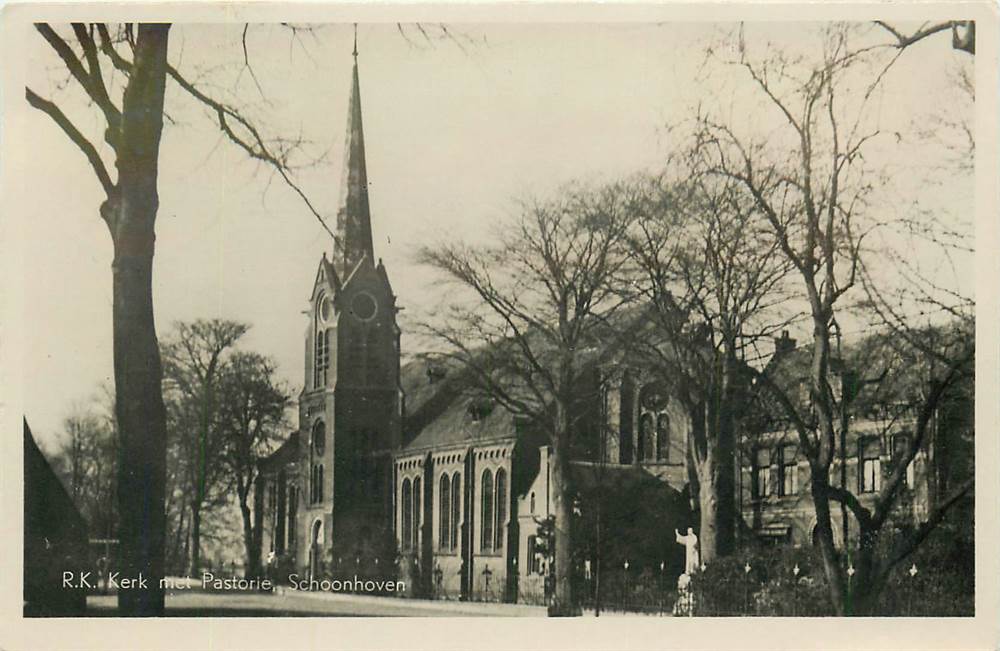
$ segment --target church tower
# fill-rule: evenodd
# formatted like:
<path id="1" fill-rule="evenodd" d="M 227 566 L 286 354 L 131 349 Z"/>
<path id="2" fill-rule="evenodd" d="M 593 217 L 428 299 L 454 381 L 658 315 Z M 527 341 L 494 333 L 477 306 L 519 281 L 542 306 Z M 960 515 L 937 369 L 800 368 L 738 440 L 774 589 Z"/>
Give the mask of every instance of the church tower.
<path id="1" fill-rule="evenodd" d="M 301 472 L 305 484 L 302 526 L 311 568 L 318 560 L 329 562 L 331 548 L 337 548 L 352 558 L 362 554 L 392 521 L 391 451 L 400 444 L 401 404 L 399 345 L 400 332 L 396 322 L 396 301 L 383 263 L 374 256 L 357 57 L 355 48 L 345 141 L 341 196 L 331 260 L 324 255 L 318 267 L 310 300 L 310 324 L 306 333 L 304 389 L 300 398 Z"/>

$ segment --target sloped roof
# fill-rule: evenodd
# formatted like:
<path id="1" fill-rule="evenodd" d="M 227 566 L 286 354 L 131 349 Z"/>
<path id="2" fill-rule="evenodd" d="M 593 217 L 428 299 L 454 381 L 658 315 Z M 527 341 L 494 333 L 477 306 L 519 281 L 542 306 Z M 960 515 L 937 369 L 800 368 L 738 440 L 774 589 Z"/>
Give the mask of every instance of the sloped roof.
<path id="1" fill-rule="evenodd" d="M 262 470 L 268 470 L 282 466 L 288 463 L 293 462 L 297 459 L 300 434 L 298 430 L 292 432 L 286 440 L 273 452 L 258 463 Z"/>
<path id="2" fill-rule="evenodd" d="M 404 422 L 404 451 L 412 451 L 513 438 L 517 434 L 513 416 L 505 409 L 495 403 L 487 407 L 463 379 L 464 373 L 459 362 L 452 360 L 432 360 L 418 357 L 401 368 L 401 381 L 406 399 L 406 412 Z M 478 412 L 481 417 L 475 418 L 472 412 Z"/>

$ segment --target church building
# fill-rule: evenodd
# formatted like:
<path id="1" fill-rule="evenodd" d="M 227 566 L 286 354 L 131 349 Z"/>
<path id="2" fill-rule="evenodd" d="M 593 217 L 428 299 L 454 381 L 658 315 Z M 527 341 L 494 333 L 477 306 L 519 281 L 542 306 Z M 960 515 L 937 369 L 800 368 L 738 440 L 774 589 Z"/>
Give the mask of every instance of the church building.
<path id="1" fill-rule="evenodd" d="M 418 357 L 402 367 L 396 301 L 387 270 L 375 254 L 356 52 L 348 112 L 341 200 L 332 252 L 319 260 L 309 296 L 308 323 L 304 335 L 304 387 L 299 397 L 299 428 L 261 465 L 258 513 L 262 513 L 262 551 L 277 579 L 295 572 L 301 579 L 370 578 L 403 580 L 408 595 L 465 600 L 543 602 L 551 586 L 552 562 L 546 541 L 552 520 L 549 449 L 546 435 L 470 389 L 471 383 L 457 363 Z M 655 572 L 670 586 L 684 569 L 684 547 L 677 544 L 674 533 L 695 525 L 687 448 L 693 418 L 642 363 L 614 350 L 599 351 L 581 372 L 569 471 L 576 525 L 573 575 L 589 579 L 593 564 Z M 810 544 L 815 526 L 808 491 L 808 468 L 786 423 L 777 416 L 753 436 L 741 436 L 733 477 L 746 530 L 759 540 L 800 545 Z M 858 420 L 836 466 L 844 486 L 855 486 L 866 504 L 871 502 L 913 423 L 907 415 L 876 432 L 867 420 Z M 904 521 L 927 517 L 930 448 L 919 454 L 906 478 L 908 499 Z M 806 354 L 784 333 L 768 371 L 798 383 Z"/>
<path id="2" fill-rule="evenodd" d="M 263 516 L 263 556 L 271 554 L 278 569 L 306 578 L 398 575 L 411 594 L 445 598 L 505 601 L 542 601 L 550 562 L 539 539 L 540 529 L 551 515 L 547 438 L 488 400 L 468 394 L 460 367 L 419 358 L 401 368 L 396 299 L 385 266 L 374 255 L 357 61 L 355 57 L 349 104 L 341 201 L 331 257 L 319 260 L 309 299 L 309 322 L 304 335 L 304 387 L 299 398 L 299 430 L 261 464 Z M 657 492 L 676 513 L 687 513 L 680 491 L 685 482 L 683 418 L 671 413 L 665 394 L 631 374 L 596 364 L 581 380 L 581 393 L 599 398 L 589 400 L 570 474 L 583 490 L 610 487 Z M 663 556 L 671 556 L 671 568 L 678 565 L 672 527 L 663 528 Z M 676 527 L 688 526 L 689 520 L 679 516 Z"/>

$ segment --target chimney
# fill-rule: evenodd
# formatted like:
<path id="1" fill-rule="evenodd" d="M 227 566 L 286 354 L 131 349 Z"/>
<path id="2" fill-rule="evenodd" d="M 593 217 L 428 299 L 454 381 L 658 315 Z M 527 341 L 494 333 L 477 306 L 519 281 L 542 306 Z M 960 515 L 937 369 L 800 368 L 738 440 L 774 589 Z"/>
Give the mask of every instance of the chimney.
<path id="1" fill-rule="evenodd" d="M 797 341 L 790 337 L 788 330 L 783 330 L 780 337 L 775 337 L 774 340 L 775 347 L 774 356 L 776 358 L 782 357 L 787 354 L 795 350 Z"/>

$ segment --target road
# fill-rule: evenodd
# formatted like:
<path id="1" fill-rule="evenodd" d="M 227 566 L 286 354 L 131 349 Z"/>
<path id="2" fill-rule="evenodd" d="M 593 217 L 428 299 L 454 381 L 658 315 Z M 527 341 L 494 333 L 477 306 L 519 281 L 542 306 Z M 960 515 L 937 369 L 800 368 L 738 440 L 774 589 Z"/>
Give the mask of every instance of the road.
<path id="1" fill-rule="evenodd" d="M 346 594 L 279 594 L 252 592 L 210 592 L 182 590 L 169 592 L 166 601 L 166 616 L 173 617 L 456 617 L 483 616 L 545 616 L 545 609 L 503 604 L 480 604 L 355 596 Z M 88 601 L 88 616 L 116 617 L 116 596 L 89 596 Z"/>

